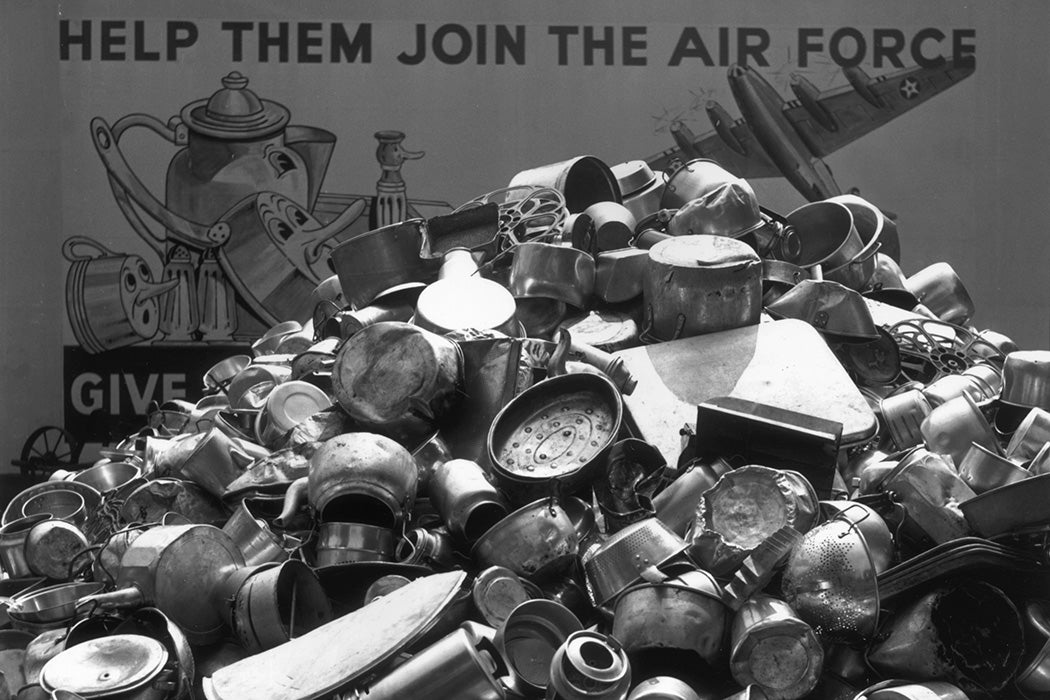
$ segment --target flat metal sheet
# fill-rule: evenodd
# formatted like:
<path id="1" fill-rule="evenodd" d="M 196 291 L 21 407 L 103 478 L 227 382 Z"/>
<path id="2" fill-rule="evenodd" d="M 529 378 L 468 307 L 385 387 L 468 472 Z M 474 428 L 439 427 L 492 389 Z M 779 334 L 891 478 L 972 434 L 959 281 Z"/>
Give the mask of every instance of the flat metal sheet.
<path id="1" fill-rule="evenodd" d="M 630 413 L 629 427 L 641 438 L 657 447 L 670 464 L 676 463 L 681 449 L 680 428 L 696 420 L 698 405 L 715 397 L 730 396 L 842 423 L 842 443 L 844 447 L 864 442 L 875 435 L 878 425 L 874 413 L 817 331 L 803 321 L 785 319 L 617 352 L 638 382 L 637 390 L 623 398 Z"/>
<path id="2" fill-rule="evenodd" d="M 204 693 L 208 700 L 237 700 L 243 698 L 258 700 L 309 700 L 329 696 L 391 659 L 429 629 L 454 600 L 466 577 L 464 572 L 450 572 L 423 577 L 359 609 L 278 646 L 229 665 L 204 680 Z"/>

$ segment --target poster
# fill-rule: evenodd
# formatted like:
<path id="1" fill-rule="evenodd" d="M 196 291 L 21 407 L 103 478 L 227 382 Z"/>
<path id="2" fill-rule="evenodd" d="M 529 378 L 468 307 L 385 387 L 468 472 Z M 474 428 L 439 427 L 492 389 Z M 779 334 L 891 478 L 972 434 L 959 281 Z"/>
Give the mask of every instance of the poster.
<path id="1" fill-rule="evenodd" d="M 908 274 L 941 259 L 951 262 L 978 304 L 977 327 L 1001 330 L 1028 347 L 1047 347 L 1050 337 L 1045 290 L 1048 251 L 1040 222 L 1046 220 L 1048 168 L 1037 125 L 1048 99 L 1038 88 L 1048 68 L 1017 47 L 1048 18 L 1042 3 L 1020 3 L 1007 14 L 994 3 L 863 4 L 691 3 L 442 3 L 394 4 L 307 2 L 279 6 L 239 2 L 140 3 L 89 0 L 57 7 L 47 26 L 61 109 L 57 156 L 61 229 L 40 251 L 59 260 L 63 424 L 88 441 L 110 441 L 139 424 L 148 403 L 198 395 L 202 371 L 219 359 L 242 351 L 269 326 L 301 311 L 309 289 L 330 273 L 326 250 L 339 241 L 405 215 L 434 216 L 505 185 L 521 170 L 589 153 L 612 165 L 635 159 L 667 166 L 667 155 L 714 157 L 749 179 L 764 206 L 785 214 L 818 194 L 853 190 L 899 217 L 903 267 Z M 765 101 L 741 97 L 748 89 L 763 93 Z M 762 109 L 777 123 L 763 132 Z M 829 111 L 837 94 L 853 101 Z M 338 231 L 325 225 L 343 214 Z"/>

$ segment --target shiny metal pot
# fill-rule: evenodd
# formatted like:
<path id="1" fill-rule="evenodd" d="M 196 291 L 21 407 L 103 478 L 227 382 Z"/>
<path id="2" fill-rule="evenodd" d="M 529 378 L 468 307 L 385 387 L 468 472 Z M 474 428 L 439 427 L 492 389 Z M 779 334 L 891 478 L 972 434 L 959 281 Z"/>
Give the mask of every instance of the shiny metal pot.
<path id="1" fill-rule="evenodd" d="M 659 242 L 649 250 L 649 264 L 643 289 L 646 334 L 657 340 L 671 340 L 757 324 L 762 308 L 762 263 L 757 254 L 747 245 L 731 238 L 698 235 L 676 237 Z"/>

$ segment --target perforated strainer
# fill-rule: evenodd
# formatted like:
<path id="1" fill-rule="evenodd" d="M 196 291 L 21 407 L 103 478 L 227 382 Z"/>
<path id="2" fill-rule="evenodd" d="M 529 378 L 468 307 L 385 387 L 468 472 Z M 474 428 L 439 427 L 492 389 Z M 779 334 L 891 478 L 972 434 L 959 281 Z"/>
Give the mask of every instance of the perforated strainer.
<path id="1" fill-rule="evenodd" d="M 876 580 L 877 573 L 866 541 L 858 526 L 842 513 L 827 522 L 809 531 L 791 553 L 783 578 L 782 588 L 785 599 L 800 618 L 809 624 L 822 639 L 851 642 L 870 638 L 876 627 L 879 608 L 879 598 Z"/>

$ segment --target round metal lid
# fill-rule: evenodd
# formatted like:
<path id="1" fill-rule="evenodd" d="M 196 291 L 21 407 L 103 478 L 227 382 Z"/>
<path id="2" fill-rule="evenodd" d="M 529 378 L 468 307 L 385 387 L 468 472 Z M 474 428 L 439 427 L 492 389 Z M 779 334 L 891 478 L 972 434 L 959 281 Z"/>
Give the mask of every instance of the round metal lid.
<path id="1" fill-rule="evenodd" d="M 292 380 L 276 386 L 268 397 L 267 404 L 270 421 L 279 432 L 286 432 L 311 416 L 331 406 L 333 402 L 320 388 L 303 381 Z"/>
<path id="2" fill-rule="evenodd" d="M 87 641 L 63 651 L 46 663 L 40 674 L 40 685 L 49 692 L 57 688 L 73 691 L 85 698 L 104 697 L 131 690 L 145 684 L 157 674 L 168 660 L 168 654 L 162 643 L 150 637 L 131 634 L 119 634 Z"/>
<path id="3" fill-rule="evenodd" d="M 192 102 L 183 108 L 180 115 L 182 120 L 191 130 L 219 139 L 242 140 L 257 138 L 279 131 L 286 126 L 290 118 L 289 110 L 279 103 L 261 99 L 252 91 L 247 89 L 248 79 L 236 70 L 221 79 L 223 87 L 209 98 Z"/>
<path id="4" fill-rule="evenodd" d="M 526 589 L 517 575 L 507 568 L 499 566 L 491 566 L 480 573 L 472 586 L 472 594 L 474 602 L 482 616 L 489 625 L 495 628 L 501 627 L 515 607 L 532 597 Z"/>
<path id="5" fill-rule="evenodd" d="M 669 266 L 687 268 L 716 268 L 737 267 L 743 264 L 760 264 L 760 259 L 753 249 L 741 241 L 723 236 L 703 235 L 678 235 L 659 242 L 650 249 L 650 258 L 655 262 L 662 263 Z"/>

